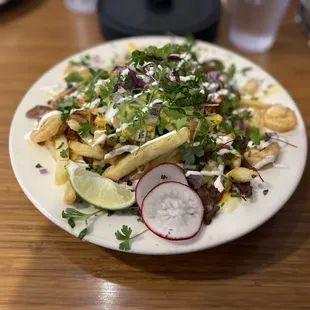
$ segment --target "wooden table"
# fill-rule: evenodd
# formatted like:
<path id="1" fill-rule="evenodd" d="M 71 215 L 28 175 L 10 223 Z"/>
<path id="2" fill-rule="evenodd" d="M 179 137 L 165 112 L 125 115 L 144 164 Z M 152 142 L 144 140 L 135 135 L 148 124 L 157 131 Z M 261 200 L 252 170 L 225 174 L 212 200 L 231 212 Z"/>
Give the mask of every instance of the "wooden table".
<path id="1" fill-rule="evenodd" d="M 280 212 L 260 228 L 240 239 L 225 245 L 203 252 L 185 255 L 165 257 L 151 257 L 111 251 L 80 241 L 50 222 L 32 206 L 16 182 L 9 163 L 8 146 L 9 127 L 14 111 L 26 91 L 37 78 L 53 65 L 73 53 L 102 42 L 96 15 L 76 15 L 67 11 L 60 0 L 46 1 L 28 0 L 11 12 L 0 12 L 0 66 L 1 70 L 0 81 L 1 106 L 0 121 L 0 151 L 1 165 L 0 169 L 1 209 L 0 238 L 0 309 L 142 309 L 310 309 L 310 213 L 309 209 L 310 195 L 309 187 L 310 165 L 307 165 L 303 179 L 294 195 Z M 271 73 L 288 89 L 302 111 L 310 134 L 310 51 L 305 37 L 297 28 L 293 19 L 293 6 L 291 6 L 274 47 L 269 53 L 260 55 L 246 55 Z M 225 18 L 218 43 L 228 47 L 225 30 Z"/>

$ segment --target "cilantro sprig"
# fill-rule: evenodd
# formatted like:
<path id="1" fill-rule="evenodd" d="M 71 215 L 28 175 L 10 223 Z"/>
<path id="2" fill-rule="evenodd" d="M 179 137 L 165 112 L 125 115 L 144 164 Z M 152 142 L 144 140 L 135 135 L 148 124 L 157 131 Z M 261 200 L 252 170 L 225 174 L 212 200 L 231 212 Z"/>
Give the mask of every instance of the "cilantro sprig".
<path id="1" fill-rule="evenodd" d="M 60 151 L 60 156 L 64 159 L 68 159 L 69 157 L 70 148 L 66 148 L 68 149 L 64 149 Z"/>
<path id="2" fill-rule="evenodd" d="M 135 238 L 141 235 L 147 231 L 149 230 L 147 229 L 146 229 L 141 232 L 137 234 L 132 236 L 132 231 L 131 227 L 127 226 L 128 225 L 123 225 L 121 229 L 116 231 L 115 234 L 117 240 L 121 241 L 119 245 L 119 249 L 122 250 L 126 251 L 130 250 L 131 246 L 131 241 Z"/>
<path id="3" fill-rule="evenodd" d="M 255 145 L 259 145 L 261 141 L 265 140 L 266 136 L 260 133 L 260 132 L 259 128 L 253 126 L 249 126 L 247 129 L 247 135 L 249 136 L 250 140 L 252 140 Z"/>
<path id="4" fill-rule="evenodd" d="M 86 119 L 84 119 L 79 123 L 81 127 L 78 132 L 80 136 L 84 138 L 88 136 L 90 134 L 94 134 L 94 132 L 96 129 L 95 125 L 91 123 Z"/>
<path id="5" fill-rule="evenodd" d="M 78 238 L 82 240 L 88 233 L 88 220 L 92 217 L 97 216 L 101 213 L 103 213 L 107 211 L 101 208 L 100 209 L 92 213 L 84 213 L 74 208 L 66 208 L 66 209 L 62 211 L 62 218 L 67 219 L 68 223 L 72 229 L 73 228 L 75 227 L 75 221 L 83 219 L 85 221 L 86 227 L 79 234 Z"/>

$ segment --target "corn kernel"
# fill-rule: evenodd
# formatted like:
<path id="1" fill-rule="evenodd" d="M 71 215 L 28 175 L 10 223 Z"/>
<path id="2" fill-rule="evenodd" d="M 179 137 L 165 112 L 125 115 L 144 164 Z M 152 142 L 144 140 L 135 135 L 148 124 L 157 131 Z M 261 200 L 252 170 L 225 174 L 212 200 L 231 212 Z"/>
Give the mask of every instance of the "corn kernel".
<path id="1" fill-rule="evenodd" d="M 106 126 L 108 123 L 105 119 L 105 118 L 97 116 L 95 120 L 95 124 L 97 128 L 106 128 Z"/>
<path id="2" fill-rule="evenodd" d="M 150 125 L 148 125 L 147 127 L 146 125 L 146 129 L 148 132 L 152 132 L 155 131 L 155 127 Z"/>

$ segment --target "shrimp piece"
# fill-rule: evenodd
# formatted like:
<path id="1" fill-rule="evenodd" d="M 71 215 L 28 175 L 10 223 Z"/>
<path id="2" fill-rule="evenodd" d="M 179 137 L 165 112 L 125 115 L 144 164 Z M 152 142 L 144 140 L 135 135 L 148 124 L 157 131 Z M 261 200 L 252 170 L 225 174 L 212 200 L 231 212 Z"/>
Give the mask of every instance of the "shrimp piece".
<path id="1" fill-rule="evenodd" d="M 267 109 L 264 115 L 264 121 L 265 127 L 278 132 L 286 132 L 291 130 L 295 128 L 297 124 L 297 119 L 295 113 L 295 112 L 288 108 L 283 106 L 280 104 L 276 104 L 271 107 Z"/>
<path id="2" fill-rule="evenodd" d="M 267 103 L 263 103 L 258 100 L 252 99 L 246 99 L 242 98 L 241 101 L 242 105 L 252 108 L 265 110 L 273 106 L 272 105 L 272 104 Z"/>
<path id="3" fill-rule="evenodd" d="M 252 149 L 249 151 L 245 152 L 244 157 L 248 162 L 251 165 L 257 169 L 260 169 L 268 164 L 273 163 L 276 159 L 278 156 L 280 152 L 280 148 L 278 144 L 279 143 L 274 142 L 262 150 L 260 151 L 256 149 Z"/>

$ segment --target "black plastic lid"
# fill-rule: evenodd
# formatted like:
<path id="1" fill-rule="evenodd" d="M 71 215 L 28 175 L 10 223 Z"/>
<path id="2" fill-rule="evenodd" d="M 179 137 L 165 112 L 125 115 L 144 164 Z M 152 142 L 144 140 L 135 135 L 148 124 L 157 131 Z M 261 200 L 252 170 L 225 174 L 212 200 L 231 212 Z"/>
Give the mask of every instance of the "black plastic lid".
<path id="1" fill-rule="evenodd" d="M 209 40 L 213 40 L 221 14 L 221 7 L 220 0 L 100 0 L 98 6 L 98 11 L 103 32 L 106 39 L 126 36 L 145 35 L 166 34 L 185 35 L 191 33 L 202 39 Z"/>

